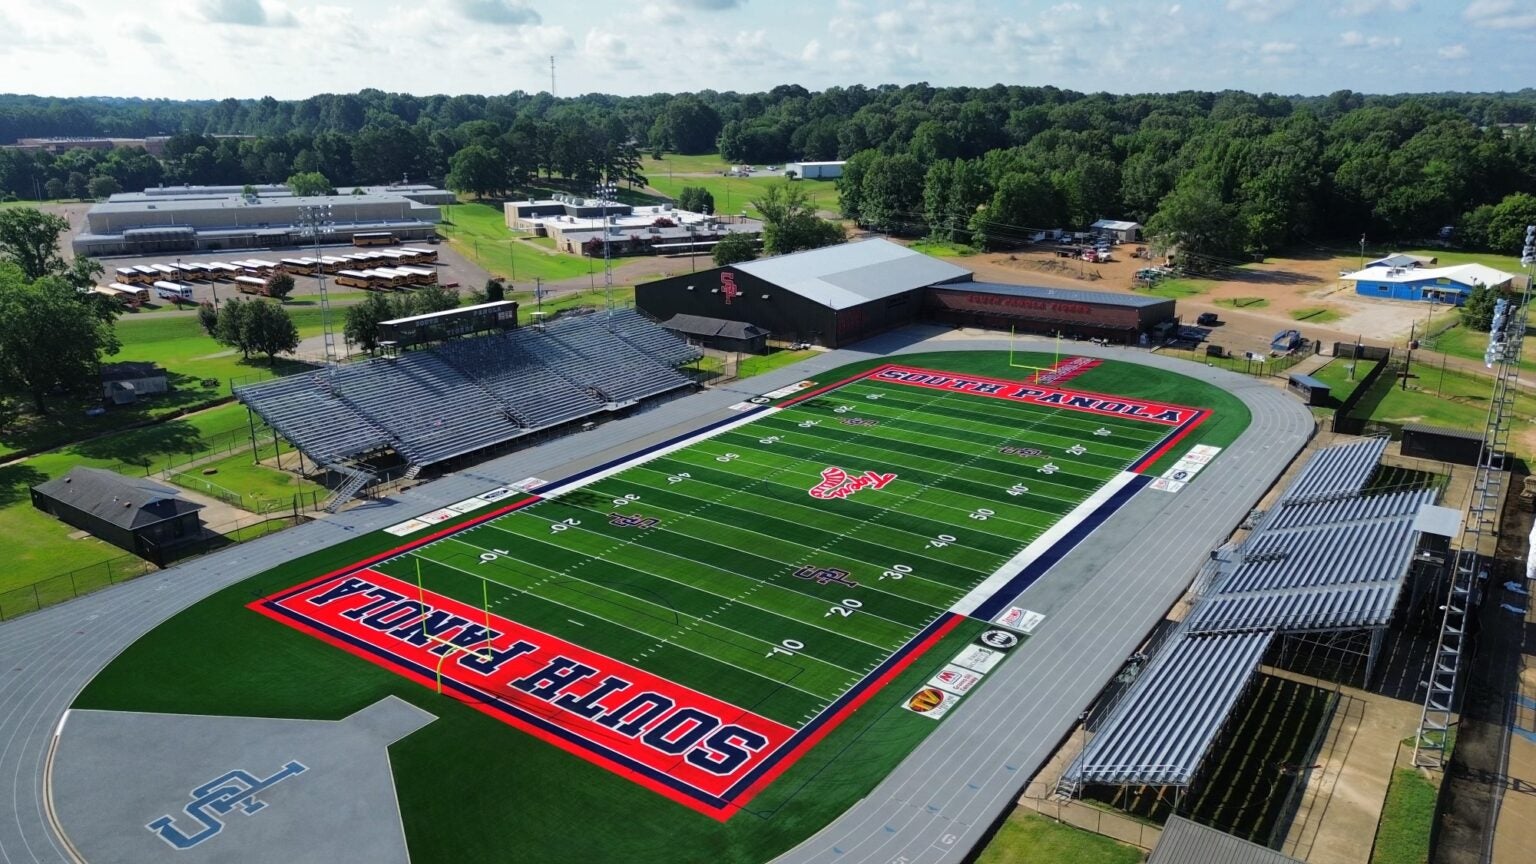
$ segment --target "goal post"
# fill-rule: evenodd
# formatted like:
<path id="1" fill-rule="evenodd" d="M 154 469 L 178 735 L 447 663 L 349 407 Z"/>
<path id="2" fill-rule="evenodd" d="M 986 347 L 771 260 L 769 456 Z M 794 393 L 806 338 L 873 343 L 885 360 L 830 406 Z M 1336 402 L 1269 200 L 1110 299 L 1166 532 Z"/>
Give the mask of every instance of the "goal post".
<path id="1" fill-rule="evenodd" d="M 1010 326 L 1009 355 L 1009 365 L 1013 368 L 1029 369 L 1033 371 L 1032 380 L 1037 382 L 1040 375 L 1060 365 L 1061 353 L 1061 334 L 1057 332 L 1055 340 L 1054 363 L 1049 367 L 1041 367 L 1029 364 L 1017 362 L 1015 349 L 1016 335 L 1016 330 L 1015 326 Z"/>
<path id="2" fill-rule="evenodd" d="M 426 641 L 447 649 L 441 656 L 435 670 L 437 694 L 442 694 L 443 664 L 458 652 L 467 652 L 486 662 L 490 662 L 494 656 L 491 641 L 491 616 L 489 611 L 488 590 L 488 582 L 482 578 L 482 606 L 485 616 L 485 626 L 486 640 L 483 647 L 469 647 L 455 644 L 450 640 L 428 633 L 426 627 L 426 616 L 422 615 L 422 636 Z M 421 561 L 418 556 L 415 560 L 418 585 L 418 602 L 421 610 L 426 608 L 423 576 L 421 568 Z"/>

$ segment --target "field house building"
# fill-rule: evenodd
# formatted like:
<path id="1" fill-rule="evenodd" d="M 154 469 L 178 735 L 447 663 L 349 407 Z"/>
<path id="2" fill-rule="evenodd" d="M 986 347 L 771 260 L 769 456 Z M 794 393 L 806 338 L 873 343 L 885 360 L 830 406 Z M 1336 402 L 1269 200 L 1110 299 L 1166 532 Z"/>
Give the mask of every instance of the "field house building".
<path id="1" fill-rule="evenodd" d="M 1132 343 L 1161 323 L 1175 319 L 1174 300 L 1116 293 L 977 282 L 969 270 L 882 239 L 870 239 L 681 275 L 636 286 L 636 307 L 665 326 L 681 315 L 688 326 L 674 328 L 680 333 L 694 337 L 702 319 L 753 324 L 777 340 L 840 347 L 919 320 L 934 320 L 959 326 L 979 326 Z"/>
<path id="2" fill-rule="evenodd" d="M 125 476 L 109 470 L 76 466 L 65 475 L 32 487 L 31 494 L 34 507 L 92 535 L 136 555 L 160 563 L 162 549 L 198 539 L 203 531 L 199 515 L 203 505 L 182 498 L 176 489 L 145 479 Z"/>
<path id="3" fill-rule="evenodd" d="M 432 238 L 441 215 L 438 205 L 422 201 L 441 199 L 431 187 L 331 196 L 294 196 L 282 187 L 262 187 L 253 195 L 243 195 L 237 187 L 174 187 L 118 195 L 89 209 L 82 232 L 71 241 L 75 255 L 102 256 L 283 247 L 312 242 L 302 234 L 301 208 L 318 205 L 331 207 L 331 223 L 321 242 L 349 242 L 356 233 L 389 231 L 402 243 Z"/>
<path id="4" fill-rule="evenodd" d="M 1358 296 L 1442 303 L 1461 306 L 1476 285 L 1492 289 L 1506 289 L 1512 286 L 1515 275 L 1476 263 L 1436 268 L 1432 267 L 1375 264 L 1340 277 L 1344 281 L 1353 281 Z M 1396 256 L 1407 259 L 1413 256 Z"/>

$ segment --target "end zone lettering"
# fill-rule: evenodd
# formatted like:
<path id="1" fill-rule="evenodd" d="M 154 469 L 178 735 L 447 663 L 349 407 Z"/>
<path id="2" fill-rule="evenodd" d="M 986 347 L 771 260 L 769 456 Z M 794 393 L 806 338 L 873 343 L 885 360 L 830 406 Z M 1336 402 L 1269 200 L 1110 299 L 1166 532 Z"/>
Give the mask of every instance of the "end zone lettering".
<path id="1" fill-rule="evenodd" d="M 1197 409 L 1117 397 L 1112 397 L 976 376 L 960 376 L 906 367 L 895 366 L 881 369 L 872 375 L 875 379 L 912 386 L 963 392 L 1107 415 L 1131 417 L 1143 421 L 1174 426 L 1180 425 L 1200 413 Z"/>
<path id="2" fill-rule="evenodd" d="M 551 741 L 579 753 L 669 785 L 679 783 L 717 799 L 791 737 L 794 729 L 553 636 L 412 585 L 369 569 L 328 579 L 256 602 L 253 608 L 292 625 L 314 629 L 351 646 L 371 648 L 365 656 L 385 658 L 387 666 L 434 682 L 439 668 L 445 683 L 472 691 L 501 710 L 496 714 L 522 727 L 517 718 L 566 742 Z"/>

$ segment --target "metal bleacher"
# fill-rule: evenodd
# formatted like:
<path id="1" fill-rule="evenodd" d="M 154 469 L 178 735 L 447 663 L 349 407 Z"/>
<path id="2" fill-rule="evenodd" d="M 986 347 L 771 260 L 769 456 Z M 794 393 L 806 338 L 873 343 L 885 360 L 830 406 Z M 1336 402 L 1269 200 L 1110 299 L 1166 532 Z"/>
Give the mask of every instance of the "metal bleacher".
<path id="1" fill-rule="evenodd" d="M 531 349 L 523 347 L 529 331 L 518 330 L 475 339 L 456 340 L 437 347 L 436 352 L 476 381 L 481 387 L 507 405 L 514 415 L 529 429 L 544 427 L 589 415 L 603 410 L 603 403 L 543 363 Z"/>
<path id="2" fill-rule="evenodd" d="M 702 355 L 699 350 L 671 331 L 657 326 L 634 309 L 624 309 L 613 312 L 610 325 L 615 335 L 648 356 L 670 367 L 674 367 L 697 359 Z"/>
<path id="3" fill-rule="evenodd" d="M 609 328 L 607 315 L 590 314 L 558 321 L 524 332 L 528 344 L 562 375 L 581 386 L 594 388 L 613 403 L 626 404 L 688 386 L 691 382 L 668 365 L 653 359 Z"/>
<path id="4" fill-rule="evenodd" d="M 348 476 L 347 462 L 388 447 L 416 469 L 539 431 L 690 386 L 692 382 L 672 367 L 699 356 L 697 350 L 637 313 L 627 310 L 612 315 L 594 314 L 564 318 L 535 327 L 449 341 L 437 347 L 239 387 L 235 395 L 289 441 L 318 462 Z"/>

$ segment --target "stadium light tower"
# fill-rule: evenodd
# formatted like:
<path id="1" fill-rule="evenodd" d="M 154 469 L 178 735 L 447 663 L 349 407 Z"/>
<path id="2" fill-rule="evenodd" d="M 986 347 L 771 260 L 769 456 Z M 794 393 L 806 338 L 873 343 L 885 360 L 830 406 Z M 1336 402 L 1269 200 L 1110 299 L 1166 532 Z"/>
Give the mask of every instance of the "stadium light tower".
<path id="1" fill-rule="evenodd" d="M 605 171 L 604 180 L 595 187 L 594 194 L 599 198 L 602 208 L 602 231 L 604 266 L 604 277 L 608 314 L 611 319 L 614 310 L 613 297 L 613 279 L 610 252 L 610 232 L 608 210 L 609 203 L 617 191 L 616 185 L 610 182 Z"/>
<path id="2" fill-rule="evenodd" d="M 334 388 L 336 368 L 340 364 L 337 354 L 325 273 L 320 263 L 320 243 L 323 236 L 334 231 L 335 224 L 331 205 L 302 205 L 299 209 L 300 235 L 311 239 L 316 261 L 315 274 L 318 280 L 320 304 L 322 316 L 324 355 L 330 382 Z"/>

